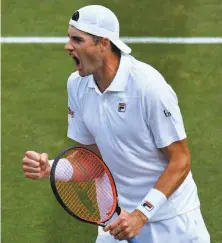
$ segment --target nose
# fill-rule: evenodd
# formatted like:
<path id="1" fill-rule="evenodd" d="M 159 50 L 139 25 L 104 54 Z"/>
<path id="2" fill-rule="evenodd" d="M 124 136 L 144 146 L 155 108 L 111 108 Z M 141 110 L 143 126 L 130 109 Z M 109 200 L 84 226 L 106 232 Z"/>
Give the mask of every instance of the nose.
<path id="1" fill-rule="evenodd" d="M 73 44 L 70 43 L 70 38 L 66 44 L 65 43 L 64 49 L 68 51 L 73 51 L 75 49 Z"/>

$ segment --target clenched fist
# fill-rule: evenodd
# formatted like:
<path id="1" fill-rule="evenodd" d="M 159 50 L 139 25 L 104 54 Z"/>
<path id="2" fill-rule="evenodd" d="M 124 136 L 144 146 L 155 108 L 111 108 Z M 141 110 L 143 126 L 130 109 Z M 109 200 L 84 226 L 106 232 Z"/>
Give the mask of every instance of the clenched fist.
<path id="1" fill-rule="evenodd" d="M 34 151 L 28 151 L 25 153 L 25 157 L 23 159 L 23 168 L 25 177 L 29 178 L 30 179 L 35 179 L 47 178 L 49 177 L 51 168 L 49 163 L 48 160 L 48 156 L 45 152 L 41 154 Z"/>

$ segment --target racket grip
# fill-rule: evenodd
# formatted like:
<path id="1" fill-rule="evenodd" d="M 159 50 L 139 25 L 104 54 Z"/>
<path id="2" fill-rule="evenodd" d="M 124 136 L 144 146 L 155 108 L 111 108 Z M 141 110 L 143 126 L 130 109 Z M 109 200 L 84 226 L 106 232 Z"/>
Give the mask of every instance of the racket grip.
<path id="1" fill-rule="evenodd" d="M 130 243 L 139 243 L 139 242 L 135 237 L 133 238 L 126 240 Z"/>

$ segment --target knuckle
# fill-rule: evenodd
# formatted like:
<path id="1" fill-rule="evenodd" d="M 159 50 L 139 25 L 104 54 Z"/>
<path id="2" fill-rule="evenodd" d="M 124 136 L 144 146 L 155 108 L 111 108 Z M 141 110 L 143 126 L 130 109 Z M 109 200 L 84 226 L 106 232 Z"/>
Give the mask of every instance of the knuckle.
<path id="1" fill-rule="evenodd" d="M 121 227 L 124 228 L 126 228 L 128 225 L 127 221 L 125 220 L 123 220 Z"/>
<path id="2" fill-rule="evenodd" d="M 40 164 L 38 161 L 35 161 L 35 167 L 39 168 Z"/>
<path id="3" fill-rule="evenodd" d="M 33 151 L 26 151 L 25 154 L 26 157 L 30 157 L 32 155 Z"/>
<path id="4" fill-rule="evenodd" d="M 44 162 L 46 162 L 48 159 L 48 154 L 46 153 L 41 153 L 40 156 L 40 160 Z"/>
<path id="5" fill-rule="evenodd" d="M 40 177 L 38 173 L 36 173 L 32 175 L 34 176 L 31 178 L 36 180 L 40 178 L 38 177 Z"/>
<path id="6" fill-rule="evenodd" d="M 119 233 L 117 238 L 120 240 L 124 240 L 124 234 L 123 233 Z"/>
<path id="7" fill-rule="evenodd" d="M 32 179 L 32 175 L 29 175 L 31 174 L 27 172 L 26 174 L 25 172 L 25 177 L 27 178 Z"/>
<path id="8" fill-rule="evenodd" d="M 130 235 L 130 231 L 131 232 L 130 228 L 126 228 L 125 230 L 125 234 Z"/>
<path id="9" fill-rule="evenodd" d="M 112 222 L 109 226 L 109 230 L 114 230 L 115 226 Z"/>
<path id="10" fill-rule="evenodd" d="M 33 151 L 28 151 L 25 153 L 26 157 L 28 157 L 30 159 L 38 161 L 40 160 L 40 153 Z"/>

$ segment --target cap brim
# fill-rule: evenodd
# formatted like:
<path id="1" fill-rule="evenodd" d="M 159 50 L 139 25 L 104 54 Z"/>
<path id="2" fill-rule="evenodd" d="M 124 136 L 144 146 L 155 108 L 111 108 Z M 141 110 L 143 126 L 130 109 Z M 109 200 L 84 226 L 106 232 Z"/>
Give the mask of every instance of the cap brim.
<path id="1" fill-rule="evenodd" d="M 122 52 L 127 54 L 131 53 L 131 48 L 124 43 L 124 42 L 120 40 L 116 40 L 110 39 L 114 45 L 118 47 Z"/>

